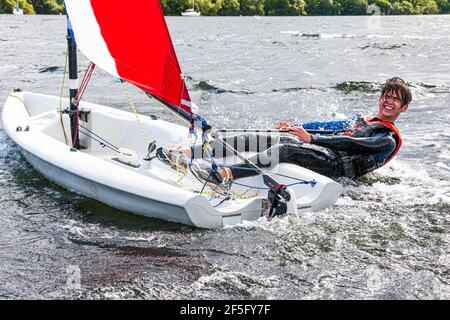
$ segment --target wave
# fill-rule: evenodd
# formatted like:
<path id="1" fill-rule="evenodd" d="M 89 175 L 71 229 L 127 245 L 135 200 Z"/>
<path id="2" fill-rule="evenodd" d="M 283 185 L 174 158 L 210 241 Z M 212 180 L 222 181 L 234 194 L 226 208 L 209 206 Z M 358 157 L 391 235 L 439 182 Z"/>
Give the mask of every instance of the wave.
<path id="1" fill-rule="evenodd" d="M 332 89 L 339 91 L 345 94 L 361 93 L 364 94 L 374 94 L 379 93 L 384 82 L 370 81 L 350 81 L 352 80 L 338 83 L 330 87 L 325 87 L 310 85 L 312 86 L 301 86 L 282 88 L 274 88 L 270 90 L 273 93 L 286 93 L 312 91 L 328 92 Z M 244 90 L 230 90 L 221 88 L 210 84 L 207 81 L 203 80 L 193 85 L 193 89 L 203 91 L 214 94 L 230 93 L 237 94 L 244 94 L 246 95 L 253 94 L 256 92 Z M 427 92 L 432 93 L 450 93 L 450 87 L 447 86 L 421 82 L 412 82 L 407 84 L 413 88 L 422 89 Z"/>
<path id="2" fill-rule="evenodd" d="M 38 71 L 40 73 L 55 72 L 62 68 L 58 66 L 51 66 L 49 67 L 40 68 Z"/>
<path id="3" fill-rule="evenodd" d="M 419 83 L 415 84 L 415 85 L 423 87 L 429 89 L 433 88 L 437 88 L 438 86 L 433 84 L 423 83 Z"/>
<path id="4" fill-rule="evenodd" d="M 299 31 L 280 31 L 281 34 L 291 34 L 297 36 L 301 35 L 303 33 Z"/>
<path id="5" fill-rule="evenodd" d="M 359 36 L 348 34 L 331 34 L 321 33 L 320 36 L 320 38 L 327 39 L 344 38 L 358 38 Z"/>
<path id="6" fill-rule="evenodd" d="M 362 50 L 363 50 L 371 48 L 384 50 L 388 50 L 399 49 L 407 46 L 407 43 L 397 44 L 388 45 L 390 44 L 373 43 L 359 48 Z"/>
<path id="7" fill-rule="evenodd" d="M 347 94 L 355 92 L 360 93 L 376 93 L 380 92 L 383 83 L 378 82 L 362 81 L 346 81 L 337 84 L 334 86 L 332 88 Z M 409 82 L 408 86 L 419 89 L 424 89 L 430 93 L 450 93 L 450 87 L 442 85 L 439 85 L 421 82 Z"/>
<path id="8" fill-rule="evenodd" d="M 438 40 L 443 39 L 448 40 L 448 37 L 434 37 L 420 36 L 412 35 L 414 36 L 409 35 L 405 35 L 401 37 L 407 39 L 427 40 Z"/>
<path id="9" fill-rule="evenodd" d="M 318 33 L 304 33 L 300 31 L 282 31 L 279 33 L 286 34 L 290 34 L 294 36 L 300 36 L 305 38 L 320 39 L 326 39 L 345 38 L 356 38 L 359 36 L 348 34 L 338 34 Z"/>
<path id="10" fill-rule="evenodd" d="M 418 88 L 418 89 L 422 88 L 429 92 L 430 93 L 438 94 L 441 93 L 446 93 L 446 94 L 450 93 L 450 87 L 448 86 L 432 84 L 430 83 L 419 82 L 415 83 L 408 83 L 409 86 L 414 88 Z"/>
<path id="11" fill-rule="evenodd" d="M 379 92 L 380 88 L 380 84 L 376 82 L 360 81 L 347 81 L 336 84 L 332 88 L 342 92 L 347 93 L 346 94 L 354 92 L 367 93 L 374 93 Z"/>
<path id="12" fill-rule="evenodd" d="M 286 46 L 286 44 L 282 42 L 278 41 L 274 41 L 270 44 L 275 45 Z M 1 38 L 0 40 L 1 42 Z"/>
<path id="13" fill-rule="evenodd" d="M 272 89 L 272 92 L 280 92 L 285 93 L 289 92 L 306 91 L 314 90 L 323 91 L 328 91 L 324 88 L 310 87 L 294 87 L 290 88 L 286 88 L 276 89 Z"/>
<path id="14" fill-rule="evenodd" d="M 385 35 L 373 34 L 369 34 L 371 35 L 368 35 L 365 37 L 369 39 L 374 38 L 383 38 L 381 39 L 393 38 L 393 36 Z"/>
<path id="15" fill-rule="evenodd" d="M 242 90 L 228 90 L 221 88 L 215 86 L 210 84 L 206 81 L 203 80 L 198 83 L 194 85 L 194 89 L 200 90 L 202 91 L 206 91 L 210 93 L 219 94 L 226 93 L 245 94 L 253 94 L 254 92 Z"/>
<path id="16" fill-rule="evenodd" d="M 301 36 L 307 38 L 321 38 L 321 34 L 317 34 L 313 33 L 312 34 L 302 33 Z"/>

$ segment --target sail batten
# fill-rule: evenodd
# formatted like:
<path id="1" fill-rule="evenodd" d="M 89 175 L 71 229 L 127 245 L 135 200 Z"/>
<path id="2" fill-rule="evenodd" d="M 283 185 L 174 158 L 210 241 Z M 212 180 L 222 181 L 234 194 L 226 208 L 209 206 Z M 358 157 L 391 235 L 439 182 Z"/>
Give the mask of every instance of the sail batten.
<path id="1" fill-rule="evenodd" d="M 184 80 L 159 0 L 132 0 L 133 6 L 129 6 L 127 2 L 116 0 L 65 0 L 66 7 L 75 39 L 79 48 L 91 61 L 104 70 L 113 75 L 133 84 L 143 90 L 171 105 L 182 109 L 191 114 L 190 97 Z"/>

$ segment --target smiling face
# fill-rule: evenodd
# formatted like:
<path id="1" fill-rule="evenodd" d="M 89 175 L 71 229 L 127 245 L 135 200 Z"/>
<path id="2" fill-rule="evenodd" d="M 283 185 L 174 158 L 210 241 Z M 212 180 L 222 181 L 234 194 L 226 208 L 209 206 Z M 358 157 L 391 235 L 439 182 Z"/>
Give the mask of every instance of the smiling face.
<path id="1" fill-rule="evenodd" d="M 398 118 L 400 114 L 408 109 L 408 104 L 403 103 L 400 93 L 397 91 L 389 91 L 380 97 L 378 104 L 379 109 L 378 112 L 378 118 L 385 121 L 394 122 Z"/>

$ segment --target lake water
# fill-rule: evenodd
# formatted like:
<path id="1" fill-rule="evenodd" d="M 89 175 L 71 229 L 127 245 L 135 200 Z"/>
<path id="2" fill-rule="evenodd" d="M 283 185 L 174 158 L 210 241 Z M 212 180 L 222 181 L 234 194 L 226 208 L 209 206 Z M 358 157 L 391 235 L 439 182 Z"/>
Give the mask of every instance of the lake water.
<path id="1" fill-rule="evenodd" d="M 297 122 L 375 112 L 379 87 L 387 78 L 398 75 L 412 84 L 413 100 L 408 111 L 397 122 L 405 143 L 395 159 L 362 182 L 347 185 L 338 203 L 325 211 L 258 221 L 217 230 L 201 230 L 159 220 L 144 218 L 113 209 L 98 202 L 67 191 L 48 181 L 31 168 L 1 129 L 0 136 L 0 298 L 61 299 L 85 298 L 208 299 L 450 299 L 450 101 L 450 20 L 448 16 L 333 17 L 206 17 L 194 18 L 168 17 L 168 23 L 183 72 L 187 75 L 192 99 L 201 107 L 201 113 L 213 126 L 251 128 L 271 126 L 280 120 Z M 59 96 L 63 74 L 66 45 L 65 16 L 0 16 L 0 103 L 2 107 L 12 87 Z M 130 111 L 129 105 L 118 81 L 97 69 L 83 99 Z M 173 119 L 136 90 L 129 87 L 140 112 Z M 89 62 L 79 54 L 80 70 L 84 70 Z M 79 287 L 75 280 L 78 274 L 81 280 Z"/>

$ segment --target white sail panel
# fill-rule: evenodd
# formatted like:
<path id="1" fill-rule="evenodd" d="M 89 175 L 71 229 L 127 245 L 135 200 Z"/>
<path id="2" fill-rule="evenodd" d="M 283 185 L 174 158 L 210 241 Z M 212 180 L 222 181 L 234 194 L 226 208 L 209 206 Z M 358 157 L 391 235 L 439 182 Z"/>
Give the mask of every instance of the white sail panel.
<path id="1" fill-rule="evenodd" d="M 66 7 L 75 36 L 76 41 L 81 51 L 94 63 L 106 71 L 120 78 L 133 84 L 157 98 L 178 112 L 184 111 L 188 113 L 185 117 L 190 118 L 192 110 L 189 104 L 191 100 L 186 84 L 183 77 L 159 0 L 135 0 L 128 2 L 117 0 L 66 0 Z M 134 6 L 126 5 L 130 3 Z"/>
<path id="2" fill-rule="evenodd" d="M 66 10 L 71 15 L 68 15 L 75 38 L 76 43 L 78 47 L 88 59 L 94 63 L 99 67 L 114 76 L 119 77 L 116 66 L 115 61 L 111 55 L 105 42 L 101 34 L 100 28 L 93 11 L 90 0 L 65 0 Z"/>

